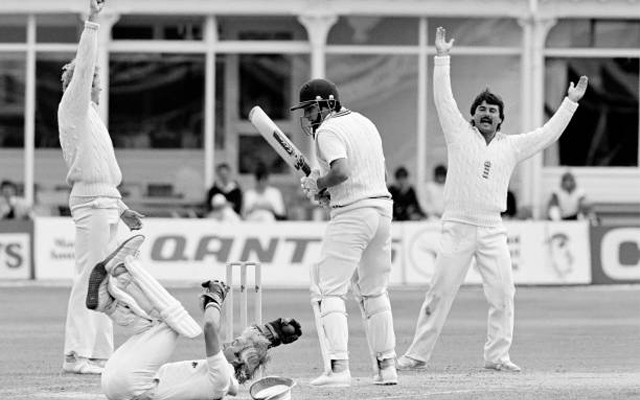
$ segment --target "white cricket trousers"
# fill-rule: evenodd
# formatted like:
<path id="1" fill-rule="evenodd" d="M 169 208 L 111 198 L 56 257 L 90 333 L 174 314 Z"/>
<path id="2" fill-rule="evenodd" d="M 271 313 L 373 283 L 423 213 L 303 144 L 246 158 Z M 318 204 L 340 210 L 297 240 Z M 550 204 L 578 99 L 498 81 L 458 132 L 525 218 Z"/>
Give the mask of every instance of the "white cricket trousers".
<path id="1" fill-rule="evenodd" d="M 64 353 L 69 354 L 74 352 L 81 357 L 103 359 L 108 359 L 113 352 L 113 327 L 111 319 L 103 313 L 87 309 L 85 304 L 88 286 L 88 278 L 94 266 L 108 256 L 117 246 L 116 239 L 119 217 L 119 212 L 116 198 L 87 198 L 71 197 L 70 202 L 71 213 L 74 221 L 76 230 L 75 241 L 75 263 L 74 278 L 68 305 L 65 333 Z"/>
<path id="2" fill-rule="evenodd" d="M 364 300 L 369 311 L 373 327 L 369 333 L 373 344 L 372 350 L 379 359 L 395 357 L 395 338 L 391 311 L 387 291 L 391 267 L 391 202 L 387 200 L 364 200 L 359 204 L 332 212 L 332 216 L 324 235 L 319 262 L 314 267 L 311 289 L 312 299 L 321 301 L 322 323 L 327 336 L 329 359 L 348 359 L 348 325 L 344 301 L 351 285 L 355 285 L 359 296 Z"/>
<path id="3" fill-rule="evenodd" d="M 133 399 L 137 396 L 141 399 L 149 399 L 153 398 L 151 391 L 157 387 L 156 375 L 161 366 L 168 362 L 175 349 L 179 335 L 165 323 L 160 321 L 150 322 L 138 319 L 135 334 L 119 347 L 107 363 L 101 377 L 101 385 L 105 396 L 109 399 Z"/>
<path id="4" fill-rule="evenodd" d="M 476 260 L 478 270 L 483 280 L 484 294 L 489 304 L 487 338 L 484 348 L 484 356 L 485 362 L 497 363 L 509 360 L 509 350 L 512 342 L 514 322 L 514 298 L 515 292 L 510 255 L 507 243 L 506 229 L 502 225 L 497 227 L 482 227 L 445 220 L 442 224 L 442 234 L 433 277 L 419 314 L 414 339 L 405 355 L 419 361 L 428 362 L 459 288 L 466 276 L 474 256 Z"/>

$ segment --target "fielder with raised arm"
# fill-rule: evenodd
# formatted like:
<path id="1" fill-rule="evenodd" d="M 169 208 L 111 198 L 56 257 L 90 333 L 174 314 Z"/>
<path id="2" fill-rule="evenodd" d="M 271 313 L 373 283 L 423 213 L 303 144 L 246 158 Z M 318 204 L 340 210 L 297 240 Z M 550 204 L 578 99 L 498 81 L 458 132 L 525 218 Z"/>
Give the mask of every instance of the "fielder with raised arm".
<path id="1" fill-rule="evenodd" d="M 433 278 L 420 311 L 414 338 L 408 350 L 397 362 L 398 370 L 425 369 L 453 301 L 474 257 L 483 280 L 484 293 L 489 304 L 488 335 L 484 348 L 485 368 L 501 371 L 519 372 L 520 368 L 510 360 L 509 351 L 512 341 L 514 322 L 514 300 L 515 290 L 506 232 L 500 214 L 506 207 L 508 182 L 516 165 L 544 149 L 558 139 L 570 121 L 587 87 L 588 79 L 583 75 L 576 86 L 572 83 L 562 104 L 550 120 L 542 127 L 524 134 L 506 135 L 499 131 L 504 118 L 504 105 L 500 97 L 486 90 L 478 95 L 471 106 L 471 121 L 466 120 L 460 112 L 453 97 L 450 80 L 450 51 L 454 40 L 445 41 L 445 28 L 437 28 L 435 44 L 434 91 L 435 104 L 446 142 L 449 166 L 445 186 L 445 209 L 442 218 L 442 234 Z"/>
<path id="2" fill-rule="evenodd" d="M 116 159 L 112 142 L 106 127 L 100 118 L 97 107 L 101 90 L 96 64 L 98 53 L 98 29 L 97 18 L 104 5 L 104 0 L 89 0 L 89 15 L 80 39 L 75 59 L 63 67 L 62 80 L 63 95 L 58 110 L 59 136 L 64 159 L 68 169 L 66 181 L 72 187 L 69 202 L 72 217 L 76 227 L 75 242 L 75 275 L 68 306 L 65 335 L 63 371 L 84 374 L 98 374 L 102 372 L 103 365 L 113 352 L 113 328 L 110 320 L 103 315 L 90 312 L 84 305 L 88 279 L 91 269 L 116 247 L 117 228 L 120 218 L 132 230 L 140 229 L 142 215 L 128 208 L 122 201 L 118 188 L 123 178 Z"/>
<path id="3" fill-rule="evenodd" d="M 238 391 L 238 385 L 252 379 L 259 367 L 268 361 L 268 349 L 296 341 L 302 333 L 297 320 L 281 317 L 267 324 L 248 327 L 230 343 L 222 344 L 220 340 L 220 320 L 221 308 L 230 287 L 219 281 L 202 282 L 203 292 L 200 296 L 200 303 L 204 321 L 203 330 L 178 301 L 158 283 L 134 256 L 144 239 L 143 235 L 136 235 L 126 241 L 105 259 L 92 269 L 86 296 L 87 309 L 103 312 L 117 324 L 129 328 L 132 335 L 110 358 L 102 375 L 102 388 L 108 400 L 185 400 L 220 399 L 227 395 L 235 396 Z M 180 335 L 190 338 L 198 337 L 204 331 L 206 359 L 169 362 Z"/>
<path id="4" fill-rule="evenodd" d="M 309 199 L 318 199 L 331 208 L 331 216 L 322 243 L 320 259 L 312 268 L 311 293 L 321 344 L 325 361 L 325 373 L 310 383 L 315 386 L 349 386 L 351 381 L 348 359 L 348 328 L 345 301 L 350 284 L 361 311 L 375 372 L 374 383 L 380 385 L 393 385 L 397 383 L 395 364 L 395 337 L 390 303 L 387 290 L 391 268 L 391 232 L 392 206 L 391 195 L 387 189 L 385 161 L 380 134 L 374 124 L 362 115 L 342 107 L 336 86 L 326 79 L 312 79 L 300 88 L 299 102 L 292 110 L 303 109 L 304 114 L 301 118 L 303 129 L 315 139 L 316 152 L 321 170 L 315 169 L 308 176 L 301 179 L 303 190 Z"/>

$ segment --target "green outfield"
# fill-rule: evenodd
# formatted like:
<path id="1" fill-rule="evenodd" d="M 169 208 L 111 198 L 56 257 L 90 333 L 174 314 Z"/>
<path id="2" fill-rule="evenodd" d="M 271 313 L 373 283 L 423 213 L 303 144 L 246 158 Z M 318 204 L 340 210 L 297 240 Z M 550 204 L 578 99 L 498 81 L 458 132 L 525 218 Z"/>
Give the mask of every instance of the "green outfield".
<path id="1" fill-rule="evenodd" d="M 303 337 L 292 345 L 274 349 L 267 373 L 292 377 L 298 382 L 291 397 L 295 400 L 320 399 L 514 399 L 640 399 L 640 286 L 609 287 L 518 288 L 516 299 L 516 323 L 512 359 L 525 370 L 520 374 L 507 374 L 483 370 L 482 350 L 486 329 L 486 305 L 480 287 L 463 288 L 455 303 L 429 367 L 425 372 L 401 373 L 399 386 L 377 387 L 371 384 L 370 364 L 358 309 L 352 302 L 349 306 L 351 370 L 354 378 L 352 387 L 347 389 L 313 389 L 308 382 L 321 372 L 321 361 L 307 290 L 264 290 L 264 320 L 285 316 L 295 317 L 303 324 Z M 102 399 L 98 377 L 61 374 L 64 327 L 68 287 L 0 282 L 0 399 Z M 391 293 L 399 354 L 406 349 L 412 337 L 416 315 L 424 294 L 420 288 L 394 288 Z M 200 339 L 182 340 L 173 359 L 201 358 L 204 353 L 204 342 Z M 198 288 L 170 288 L 194 316 L 200 315 L 196 305 Z M 116 345 L 126 339 L 122 331 L 116 330 Z M 238 399 L 250 399 L 247 386 L 241 392 Z"/>

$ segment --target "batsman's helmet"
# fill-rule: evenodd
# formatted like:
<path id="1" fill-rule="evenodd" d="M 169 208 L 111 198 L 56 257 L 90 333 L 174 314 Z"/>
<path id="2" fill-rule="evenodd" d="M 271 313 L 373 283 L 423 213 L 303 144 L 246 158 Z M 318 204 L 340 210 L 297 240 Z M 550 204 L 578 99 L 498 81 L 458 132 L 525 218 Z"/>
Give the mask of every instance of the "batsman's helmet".
<path id="1" fill-rule="evenodd" d="M 291 108 L 292 111 L 304 108 L 315 102 L 324 101 L 330 109 L 335 109 L 336 103 L 339 103 L 339 94 L 336 85 L 332 82 L 326 79 L 312 79 L 304 83 L 300 89 L 299 96 L 299 103 Z"/>

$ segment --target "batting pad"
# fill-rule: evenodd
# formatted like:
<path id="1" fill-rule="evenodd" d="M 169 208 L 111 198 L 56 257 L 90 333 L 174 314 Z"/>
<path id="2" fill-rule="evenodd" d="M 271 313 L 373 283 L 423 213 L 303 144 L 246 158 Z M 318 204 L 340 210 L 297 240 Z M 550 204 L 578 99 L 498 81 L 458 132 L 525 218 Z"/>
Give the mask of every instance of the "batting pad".
<path id="1" fill-rule="evenodd" d="M 181 335 L 190 338 L 194 338 L 198 336 L 202 333 L 202 330 L 198 323 L 192 318 L 179 302 L 176 301 L 173 305 L 166 309 L 160 312 L 164 322 Z"/>
<path id="2" fill-rule="evenodd" d="M 321 319 L 327 341 L 329 357 L 332 360 L 344 360 L 348 359 L 348 326 L 346 308 L 344 300 L 339 297 L 324 297 L 320 304 Z"/>
<path id="3" fill-rule="evenodd" d="M 188 314 L 179 301 L 174 298 L 141 264 L 140 261 L 128 255 L 124 261 L 125 266 L 132 278 L 133 283 L 141 290 L 155 310 L 159 312 L 163 320 L 173 329 L 180 334 L 187 337 L 192 338 L 196 337 L 202 333 L 202 330 L 197 322 Z"/>
<path id="4" fill-rule="evenodd" d="M 370 337 L 370 346 L 375 355 L 378 360 L 382 360 L 396 357 L 395 348 L 396 340 L 394 331 L 390 301 L 387 293 L 373 297 L 365 297 L 363 303 L 365 318 L 365 325 Z"/>
<path id="5" fill-rule="evenodd" d="M 377 374 L 379 371 L 378 361 L 374 351 L 372 345 L 371 333 L 369 331 L 369 327 L 368 320 L 364 306 L 364 300 L 359 294 L 355 294 L 355 299 L 358 305 L 360 311 L 366 338 L 370 355 L 371 355 L 372 367 L 374 374 Z"/>

